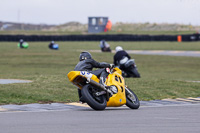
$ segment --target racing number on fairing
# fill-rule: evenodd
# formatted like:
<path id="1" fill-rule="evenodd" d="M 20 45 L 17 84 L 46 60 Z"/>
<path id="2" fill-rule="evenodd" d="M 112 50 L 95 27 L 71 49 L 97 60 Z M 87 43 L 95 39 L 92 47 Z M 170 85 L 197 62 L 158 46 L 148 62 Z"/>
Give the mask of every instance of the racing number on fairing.
<path id="1" fill-rule="evenodd" d="M 86 71 L 81 71 L 80 74 L 81 75 L 84 77 L 89 78 L 93 77 L 92 76 L 92 74 Z"/>

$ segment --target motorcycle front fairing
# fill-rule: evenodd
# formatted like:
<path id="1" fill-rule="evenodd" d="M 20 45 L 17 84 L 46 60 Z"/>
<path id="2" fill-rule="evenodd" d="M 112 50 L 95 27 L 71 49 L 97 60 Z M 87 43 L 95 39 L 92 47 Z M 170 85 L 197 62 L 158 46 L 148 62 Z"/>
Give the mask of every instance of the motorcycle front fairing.
<path id="1" fill-rule="evenodd" d="M 125 104 L 126 104 L 125 86 L 125 82 L 123 77 L 121 75 L 122 73 L 120 69 L 119 68 L 115 68 L 114 71 L 116 71 L 111 74 L 110 73 L 105 83 L 106 83 L 106 85 L 110 86 L 114 86 L 117 88 L 117 92 L 116 94 L 112 94 L 114 95 L 108 99 L 110 100 L 107 102 L 107 107 L 116 107 L 121 106 Z"/>

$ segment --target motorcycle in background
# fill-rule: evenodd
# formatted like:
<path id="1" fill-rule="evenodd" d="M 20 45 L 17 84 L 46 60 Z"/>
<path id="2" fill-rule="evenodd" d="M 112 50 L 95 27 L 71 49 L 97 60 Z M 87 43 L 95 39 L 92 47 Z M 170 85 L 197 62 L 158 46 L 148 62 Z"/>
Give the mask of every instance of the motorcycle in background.
<path id="1" fill-rule="evenodd" d="M 125 77 L 131 77 L 140 78 L 140 74 L 137 69 L 137 67 L 135 63 L 135 60 L 133 59 L 128 59 L 128 57 L 123 57 L 119 62 L 118 61 L 119 67 L 122 71 L 122 76 Z"/>

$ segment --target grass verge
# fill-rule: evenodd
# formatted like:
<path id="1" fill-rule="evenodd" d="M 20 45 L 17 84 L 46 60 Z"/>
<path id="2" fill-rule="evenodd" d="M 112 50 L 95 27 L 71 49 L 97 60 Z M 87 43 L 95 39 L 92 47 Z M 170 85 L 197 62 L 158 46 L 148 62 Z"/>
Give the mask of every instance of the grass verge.
<path id="1" fill-rule="evenodd" d="M 14 104 L 37 103 L 60 102 L 73 102 L 78 100 L 77 88 L 71 84 L 67 78 L 67 73 L 72 70 L 73 70 L 78 61 L 80 50 L 87 50 L 98 49 L 99 42 L 57 42 L 61 50 L 55 51 L 48 49 L 48 42 L 29 42 L 30 47 L 27 49 L 17 49 L 17 42 L 0 42 L 0 79 L 21 79 L 32 80 L 32 83 L 12 84 L 0 85 L 0 104 Z M 182 97 L 200 97 L 200 83 L 188 82 L 187 81 L 200 81 L 200 58 L 192 57 L 179 57 L 167 56 L 145 55 L 131 55 L 135 60 L 142 78 L 138 79 L 130 78 L 126 78 L 126 83 L 138 96 L 140 100 L 147 100 Z M 200 51 L 200 46 L 199 42 L 186 42 L 182 43 L 172 42 L 109 42 L 112 49 L 119 45 L 123 46 L 124 49 L 133 50 L 187 50 Z M 113 53 L 92 53 L 93 58 L 98 61 L 113 63 Z"/>

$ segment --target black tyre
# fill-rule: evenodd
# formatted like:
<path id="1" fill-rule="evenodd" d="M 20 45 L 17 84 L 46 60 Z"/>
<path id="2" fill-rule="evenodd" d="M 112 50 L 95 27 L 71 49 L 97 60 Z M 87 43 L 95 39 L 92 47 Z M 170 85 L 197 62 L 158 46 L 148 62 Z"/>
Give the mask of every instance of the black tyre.
<path id="1" fill-rule="evenodd" d="M 130 89 L 128 87 L 129 92 L 126 90 L 126 104 L 129 108 L 134 109 L 138 109 L 140 105 L 139 99 L 138 98 L 134 92 Z M 129 91 L 130 92 L 132 93 L 130 95 Z"/>
<path id="2" fill-rule="evenodd" d="M 140 75 L 136 67 L 133 67 L 131 70 L 133 76 L 137 78 L 140 78 Z"/>
<path id="3" fill-rule="evenodd" d="M 106 97 L 104 95 L 96 96 L 95 93 L 99 90 L 97 90 L 93 87 L 90 85 L 85 85 L 82 89 L 81 91 L 83 99 L 89 106 L 95 110 L 103 110 L 105 109 L 107 104 Z"/>

